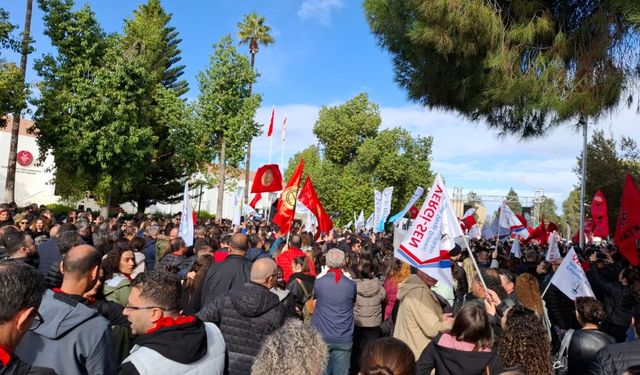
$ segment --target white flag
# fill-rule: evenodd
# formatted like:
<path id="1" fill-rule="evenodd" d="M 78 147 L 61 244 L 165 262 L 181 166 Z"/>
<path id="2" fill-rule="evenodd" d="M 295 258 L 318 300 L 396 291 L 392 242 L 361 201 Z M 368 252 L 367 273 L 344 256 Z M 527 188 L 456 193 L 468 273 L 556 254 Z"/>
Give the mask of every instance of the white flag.
<path id="1" fill-rule="evenodd" d="M 394 187 L 388 187 L 383 190 L 382 195 L 381 211 L 378 224 L 377 222 L 378 229 L 378 233 L 384 231 L 384 227 L 387 219 L 390 214 L 391 210 L 391 206 L 393 191 Z"/>
<path id="2" fill-rule="evenodd" d="M 403 209 L 403 210 L 394 215 L 393 217 L 389 218 L 389 223 L 394 223 L 398 222 L 401 218 L 405 216 L 406 214 L 416 202 L 423 194 L 424 193 L 424 189 L 420 186 L 418 186 L 410 199 Z"/>
<path id="3" fill-rule="evenodd" d="M 285 138 L 287 123 L 287 115 L 285 114 L 282 127 L 281 136 L 281 142 L 283 143 L 285 142 Z"/>
<path id="4" fill-rule="evenodd" d="M 572 300 L 574 300 L 578 297 L 595 297 L 587 278 L 575 252 L 572 248 L 567 254 L 553 276 L 550 282 L 563 292 L 568 297 Z"/>
<path id="5" fill-rule="evenodd" d="M 182 206 L 182 211 L 181 222 L 179 228 L 179 236 L 184 240 L 187 247 L 193 246 L 194 236 L 194 229 L 193 210 L 190 203 L 189 197 L 189 193 L 188 180 L 185 184 Z"/>
<path id="6" fill-rule="evenodd" d="M 373 228 L 374 233 L 378 233 L 378 222 L 379 224 L 382 208 L 382 192 L 375 190 L 374 191 L 374 202 L 373 223 Z"/>
<path id="7" fill-rule="evenodd" d="M 436 175 L 434 182 L 422 206 L 418 215 L 407 232 L 407 236 L 395 250 L 394 256 L 399 259 L 419 269 L 430 276 L 449 285 L 453 284 L 451 272 L 451 265 L 448 253 L 455 245 L 454 239 L 463 235 L 462 230 L 459 225 L 454 211 L 446 192 L 445 187 L 440 175 Z"/>
<path id="8" fill-rule="evenodd" d="M 371 230 L 373 229 L 374 217 L 374 213 L 372 213 L 367 219 L 364 226 L 365 230 Z"/>
<path id="9" fill-rule="evenodd" d="M 481 235 L 481 230 L 479 225 L 478 224 L 474 224 L 469 230 L 467 234 L 469 238 L 474 239 L 480 239 Z"/>
<path id="10" fill-rule="evenodd" d="M 363 211 L 362 209 L 356 221 L 355 222 L 355 226 L 356 230 L 360 230 L 364 228 L 365 224 L 365 220 Z"/>
<path id="11" fill-rule="evenodd" d="M 234 198 L 234 206 L 232 218 L 232 225 L 237 226 L 235 227 L 240 226 L 241 217 L 242 209 L 242 199 L 244 188 L 245 187 L 237 187 L 236 192 Z"/>
<path id="12" fill-rule="evenodd" d="M 500 227 L 509 229 L 514 233 L 520 236 L 524 239 L 528 238 L 529 234 L 528 230 L 520 220 L 513 212 L 507 204 L 504 201 L 501 207 L 501 212 L 499 216 L 499 223 Z"/>
<path id="13" fill-rule="evenodd" d="M 561 257 L 557 241 L 557 232 L 555 231 L 550 234 L 548 247 L 545 259 L 547 262 L 552 263 Z"/>
<path id="14" fill-rule="evenodd" d="M 518 237 L 517 235 L 512 245 L 510 253 L 516 258 L 522 258 L 522 255 L 520 247 L 520 242 Z"/>

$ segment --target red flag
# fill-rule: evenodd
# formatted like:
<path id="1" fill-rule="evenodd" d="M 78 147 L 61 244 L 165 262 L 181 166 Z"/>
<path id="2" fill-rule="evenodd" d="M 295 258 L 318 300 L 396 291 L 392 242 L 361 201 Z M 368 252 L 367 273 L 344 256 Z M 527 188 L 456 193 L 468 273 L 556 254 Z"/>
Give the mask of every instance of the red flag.
<path id="1" fill-rule="evenodd" d="M 409 210 L 409 212 L 411 219 L 416 219 L 419 213 L 419 208 L 417 208 L 414 204 Z"/>
<path id="2" fill-rule="evenodd" d="M 622 198 L 620 214 L 618 218 L 614 237 L 615 243 L 619 248 L 620 252 L 628 259 L 633 266 L 637 266 L 640 262 L 636 245 L 636 241 L 640 238 L 640 193 L 637 188 L 631 175 L 627 174 L 624 188 Z"/>
<path id="3" fill-rule="evenodd" d="M 322 232 L 328 234 L 333 227 L 332 221 L 326 212 L 321 203 L 313 186 L 311 179 L 308 176 L 300 192 L 298 199 L 303 204 L 315 215 L 318 222 L 318 230 L 316 234 L 316 240 Z"/>
<path id="4" fill-rule="evenodd" d="M 270 192 L 274 192 L 282 190 L 282 176 L 280 172 L 279 168 L 277 164 L 267 164 L 258 168 L 254 177 L 253 183 L 251 189 L 251 193 Z"/>
<path id="5" fill-rule="evenodd" d="M 544 220 L 542 216 L 540 224 L 532 231 L 527 241 L 528 242 L 532 240 L 537 240 L 541 246 L 545 246 L 547 243 L 548 238 L 547 229 Z"/>
<path id="6" fill-rule="evenodd" d="M 590 244 L 588 243 L 593 243 L 593 239 L 592 234 L 594 224 L 593 223 L 591 219 L 585 216 L 584 221 L 584 229 L 585 243 Z M 578 229 L 572 236 L 572 242 L 577 243 L 579 243 L 580 238 L 579 233 L 579 227 Z"/>
<path id="7" fill-rule="evenodd" d="M 520 221 L 525 228 L 528 227 L 528 223 L 526 219 L 521 215 L 519 214 L 515 214 L 515 215 Z"/>
<path id="8" fill-rule="evenodd" d="M 254 210 L 257 204 L 261 199 L 262 197 L 261 193 L 256 193 L 253 198 L 249 204 Z"/>
<path id="9" fill-rule="evenodd" d="M 593 199 L 591 209 L 591 215 L 593 219 L 594 228 L 593 231 L 593 235 L 600 237 L 607 237 L 609 234 L 609 228 L 607 210 L 607 205 L 605 197 L 601 191 L 597 191 Z"/>
<path id="10" fill-rule="evenodd" d="M 277 211 L 273 218 L 273 222 L 280 228 L 280 233 L 285 234 L 289 232 L 291 224 L 294 218 L 295 214 L 294 208 L 299 190 L 304 164 L 304 160 L 301 159 L 295 171 L 283 191 L 278 202 Z"/>
<path id="11" fill-rule="evenodd" d="M 271 137 L 272 133 L 273 133 L 273 129 L 275 112 L 275 106 L 272 110 L 272 112 L 271 116 L 268 130 L 267 135 L 267 137 Z"/>
<path id="12" fill-rule="evenodd" d="M 475 216 L 472 214 L 465 217 L 464 217 L 460 220 L 466 229 L 466 230 L 470 230 L 472 226 L 476 224 Z"/>
<path id="13" fill-rule="evenodd" d="M 556 223 L 550 222 L 547 226 L 547 227 L 546 231 L 550 233 L 555 231 L 559 231 L 559 229 Z"/>

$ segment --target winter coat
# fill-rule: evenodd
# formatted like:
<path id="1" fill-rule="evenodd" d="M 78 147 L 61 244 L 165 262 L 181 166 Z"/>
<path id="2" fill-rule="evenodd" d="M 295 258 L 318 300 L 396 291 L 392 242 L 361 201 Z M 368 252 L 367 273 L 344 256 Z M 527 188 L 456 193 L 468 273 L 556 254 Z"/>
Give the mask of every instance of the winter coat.
<path id="1" fill-rule="evenodd" d="M 627 328 L 631 323 L 632 310 L 636 303 L 630 287 L 621 285 L 618 281 L 613 281 L 606 279 L 595 266 L 592 266 L 587 273 L 588 280 L 599 300 L 603 301 L 607 313 L 607 317 L 603 325 L 604 331 L 613 335 L 614 331 L 607 328 L 610 326 L 625 327 L 615 331 L 621 331 L 619 337 L 615 337 L 618 342 L 623 342 L 626 337 L 625 333 Z"/>
<path id="2" fill-rule="evenodd" d="M 37 366 L 45 366 L 50 367 L 60 374 L 69 375 L 90 375 L 114 374 L 116 364 L 113 349 L 110 323 L 96 311 L 78 301 L 77 296 L 71 296 L 47 290 L 44 295 L 39 310 L 45 322 L 35 330 L 27 332 L 15 351 L 24 360 Z"/>
<path id="3" fill-rule="evenodd" d="M 404 282 L 400 283 L 398 290 L 398 299 L 401 303 L 398 313 L 393 336 L 405 342 L 410 348 L 414 354 L 415 358 L 419 358 L 423 350 L 436 335 L 450 330 L 452 324 L 443 320 L 443 311 L 437 298 L 427 285 L 416 275 L 411 275 Z"/>
<path id="4" fill-rule="evenodd" d="M 545 304 L 548 312 L 548 317 L 552 325 L 557 326 L 564 330 L 579 328 L 575 315 L 575 306 L 574 302 L 558 289 L 555 285 L 551 284 L 548 289 L 544 297 Z"/>
<path id="5" fill-rule="evenodd" d="M 142 252 L 145 257 L 145 262 L 147 271 L 149 272 L 154 270 L 156 259 L 156 241 L 150 237 L 146 236 L 144 237 L 145 243 Z"/>
<path id="6" fill-rule="evenodd" d="M 62 285 L 63 277 L 62 273 L 60 270 L 60 266 L 62 257 L 60 254 L 59 258 L 54 261 L 51 265 L 45 277 L 46 282 L 48 287 L 52 289 L 58 288 Z"/>
<path id="7" fill-rule="evenodd" d="M 53 237 L 38 246 L 37 250 L 40 255 L 40 261 L 39 265 L 38 270 L 42 275 L 46 275 L 54 262 L 61 260 L 61 255 L 58 249 L 57 243 L 58 241 L 57 237 Z"/>
<path id="8" fill-rule="evenodd" d="M 269 254 L 264 251 L 263 249 L 257 248 L 250 248 L 245 255 L 246 258 L 252 263 L 259 259 L 264 258 L 268 258 Z"/>
<path id="9" fill-rule="evenodd" d="M 596 359 L 586 375 L 616 375 L 621 374 L 630 367 L 640 365 L 640 340 L 635 340 L 635 341 L 609 345 L 598 351 L 596 355 Z"/>
<path id="10" fill-rule="evenodd" d="M 281 267 L 283 271 L 283 278 L 285 282 L 289 282 L 288 281 L 292 273 L 293 273 L 292 268 L 292 263 L 294 259 L 301 256 L 305 256 L 305 254 L 302 250 L 294 248 L 290 248 L 276 257 L 276 261 L 277 265 Z"/>
<path id="11" fill-rule="evenodd" d="M 126 306 L 131 289 L 130 282 L 129 278 L 124 275 L 118 273 L 113 275 L 111 279 L 105 281 L 103 288 L 103 292 L 105 299 L 109 301 L 114 302 L 122 306 Z"/>
<path id="12" fill-rule="evenodd" d="M 359 327 L 379 327 L 382 321 L 382 306 L 386 296 L 386 293 L 379 280 L 374 278 L 375 279 L 355 279 L 357 289 L 356 300 L 354 311 L 355 325 Z"/>
<path id="13" fill-rule="evenodd" d="M 295 273 L 291 275 L 291 276 L 287 285 L 287 288 L 290 292 L 292 296 L 293 301 L 300 312 L 308 298 L 313 295 L 313 290 L 315 281 L 315 277 L 302 273 Z M 298 281 L 299 279 L 306 289 L 306 297 L 305 295 L 305 291 Z"/>
<path id="14" fill-rule="evenodd" d="M 592 365 L 595 360 L 597 352 L 605 346 L 615 343 L 615 339 L 609 335 L 599 330 L 591 329 L 587 330 L 584 329 L 580 330 L 575 330 L 572 335 L 568 350 L 568 375 L 580 375 L 585 374 Z"/>
<path id="15" fill-rule="evenodd" d="M 226 368 L 229 374 L 250 374 L 252 366 L 264 340 L 269 335 L 283 324 L 286 314 L 286 305 L 280 302 L 279 297 L 262 285 L 251 282 L 247 282 L 243 285 L 232 289 L 206 305 L 197 315 L 202 320 L 216 324 L 220 329 L 224 338 L 228 355 L 228 362 Z"/>
<path id="16" fill-rule="evenodd" d="M 398 285 L 392 277 L 387 277 L 383 283 L 383 286 L 385 290 L 386 295 L 386 299 L 384 315 L 383 320 L 388 318 L 393 310 L 397 300 Z"/>
<path id="17" fill-rule="evenodd" d="M 196 294 L 194 298 L 200 297 L 194 301 L 194 309 L 197 311 L 202 307 L 209 303 L 219 296 L 225 293 L 234 287 L 240 287 L 250 280 L 252 263 L 247 260 L 244 256 L 232 254 L 228 256 L 223 262 L 212 264 L 209 268 L 202 284 L 201 292 Z"/>
<path id="18" fill-rule="evenodd" d="M 314 313 L 310 325 L 320 333 L 325 342 L 332 344 L 339 344 L 352 343 L 353 339 L 354 325 L 354 307 L 357 291 L 355 282 L 351 280 L 341 271 L 331 269 L 331 273 L 327 271 L 324 275 L 317 278 L 314 285 L 314 295 L 316 299 L 316 304 Z"/>
<path id="19" fill-rule="evenodd" d="M 4 350 L 2 346 L 0 346 L 0 375 L 56 375 L 55 371 L 49 368 L 46 368 L 33 366 L 21 360 L 11 352 Z"/>
<path id="20" fill-rule="evenodd" d="M 160 260 L 156 266 L 156 269 L 162 271 L 166 269 L 166 267 L 177 267 L 181 271 L 185 270 L 185 269 L 189 268 L 192 262 L 192 258 L 185 255 L 180 255 L 173 253 L 168 253 Z"/>
<path id="21" fill-rule="evenodd" d="M 223 374 L 225 358 L 225 343 L 218 327 L 211 323 L 203 323 L 200 319 L 194 322 L 160 328 L 154 332 L 140 336 L 135 340 L 135 344 L 130 354 L 123 362 L 117 375 L 155 375 L 159 374 L 170 375 L 197 375 L 204 374 L 219 375 Z"/>
<path id="22" fill-rule="evenodd" d="M 421 354 L 417 362 L 417 374 L 430 374 L 435 369 L 435 375 L 457 375 L 459 374 L 472 375 L 499 374 L 505 369 L 495 346 L 489 351 L 465 351 L 439 345 L 443 336 L 439 334 L 430 342 Z"/>

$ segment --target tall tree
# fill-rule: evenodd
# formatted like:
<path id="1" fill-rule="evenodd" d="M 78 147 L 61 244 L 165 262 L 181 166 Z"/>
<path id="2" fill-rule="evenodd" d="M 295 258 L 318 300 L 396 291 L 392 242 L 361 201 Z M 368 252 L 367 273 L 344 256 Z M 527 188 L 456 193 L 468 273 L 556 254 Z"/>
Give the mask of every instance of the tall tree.
<path id="1" fill-rule="evenodd" d="M 254 12 L 252 12 L 244 16 L 243 21 L 238 23 L 238 36 L 240 40 L 240 44 L 248 44 L 251 58 L 251 68 L 255 70 L 255 57 L 259 50 L 260 45 L 266 46 L 271 44 L 275 41 L 271 33 L 271 27 L 267 25 L 265 17 L 261 16 Z M 252 137 L 246 146 L 245 175 L 245 184 L 244 197 L 245 203 L 248 202 L 250 172 L 251 150 Z M 252 93 L 252 82 L 249 87 L 249 92 Z"/>
<path id="2" fill-rule="evenodd" d="M 200 91 L 196 106 L 196 111 L 198 126 L 194 134 L 206 134 L 204 140 L 207 147 L 203 156 L 210 161 L 217 157 L 219 165 L 219 175 L 218 196 L 216 208 L 216 217 L 222 217 L 222 213 L 227 164 L 235 167 L 243 160 L 243 149 L 257 132 L 258 127 L 253 119 L 262 99 L 260 95 L 251 93 L 250 85 L 256 81 L 256 74 L 246 57 L 239 54 L 232 44 L 231 36 L 225 36 L 214 47 L 214 52 L 210 59 L 210 63 L 206 70 L 198 74 L 198 79 Z"/>
<path id="3" fill-rule="evenodd" d="M 186 119 L 190 118 L 184 113 L 185 107 L 175 101 L 188 91 L 188 83 L 180 78 L 184 72 L 184 66 L 179 64 L 181 60 L 179 45 L 181 40 L 177 31 L 170 24 L 172 15 L 165 12 L 159 0 L 150 0 L 145 4 L 141 5 L 135 10 L 132 18 L 125 20 L 124 34 L 122 43 L 125 48 L 132 48 L 139 51 L 146 73 L 149 77 L 148 86 L 144 88 L 150 105 L 143 112 L 156 137 L 154 148 L 155 152 L 146 170 L 138 171 L 144 177 L 135 184 L 130 192 L 120 192 L 115 200 L 119 202 L 135 201 L 138 212 L 143 212 L 147 206 L 159 202 L 172 203 L 179 200 L 183 191 L 183 181 L 188 170 L 175 162 L 176 150 L 174 144 L 170 142 L 169 134 L 172 129 L 182 123 L 182 119 L 177 122 L 166 122 L 167 116 L 173 117 L 172 112 Z"/>
<path id="4" fill-rule="evenodd" d="M 35 68 L 41 78 L 40 96 L 35 102 L 37 108 L 35 116 L 41 160 L 50 149 L 55 159 L 54 177 L 58 193 L 64 197 L 79 197 L 86 191 L 92 191 L 107 208 L 113 191 L 129 191 L 140 178 L 139 170 L 145 170 L 154 152 L 155 135 L 144 113 L 150 102 L 145 90 L 150 83 L 144 67 L 144 61 L 139 49 L 127 47 L 118 35 L 106 36 L 88 5 L 74 12 L 72 0 L 39 0 L 40 8 L 44 11 L 45 31 L 56 51 L 56 55 L 48 54 L 36 61 Z"/>
<path id="5" fill-rule="evenodd" d="M 18 95 L 23 99 L 16 111 L 13 112 L 13 118 L 10 145 L 8 159 L 7 172 L 5 186 L 5 201 L 10 202 L 15 200 L 15 181 L 17 162 L 17 150 L 21 115 L 21 111 L 26 108 L 25 95 Z M 20 73 L 18 85 L 22 92 L 26 92 L 25 82 L 27 62 L 28 56 L 31 50 L 30 45 L 30 34 L 33 0 L 26 0 L 26 8 L 24 29 L 22 35 L 22 40 L 20 48 L 21 59 L 20 64 Z"/>
<path id="6" fill-rule="evenodd" d="M 0 7 L 0 114 L 7 114 L 21 111 L 24 107 L 27 92 L 22 79 L 22 73 L 20 69 L 15 63 L 6 61 L 2 56 L 2 49 L 8 49 L 14 51 L 20 51 L 20 42 L 17 37 L 13 35 L 13 31 L 17 29 L 17 26 L 9 22 L 9 13 Z M 6 117 L 0 117 L 0 128 L 6 127 Z"/>
<path id="7" fill-rule="evenodd" d="M 541 205 L 541 215 L 545 220 L 546 223 L 553 222 L 558 224 L 560 219 L 556 211 L 557 209 L 557 205 L 554 199 L 549 197 L 544 196 L 544 201 Z"/>
<path id="8" fill-rule="evenodd" d="M 501 0 L 487 1 L 465 0 L 364 0 L 364 8 L 369 24 L 380 45 L 391 52 L 394 61 L 396 80 L 406 90 L 411 99 L 431 107 L 454 110 L 473 120 L 482 120 L 502 133 L 516 134 L 526 138 L 543 134 L 550 128 L 571 120 L 596 117 L 604 111 L 616 107 L 623 93 L 632 87 L 640 72 L 637 68 L 640 61 L 640 29 L 632 26 L 628 18 L 640 15 L 640 2 L 631 0 L 610 1 L 606 0 L 578 1 L 556 0 Z"/>
<path id="9" fill-rule="evenodd" d="M 509 191 L 505 198 L 507 206 L 515 213 L 518 214 L 522 214 L 522 206 L 519 200 L 519 199 L 518 195 L 512 187 Z"/>
<path id="10" fill-rule="evenodd" d="M 563 208 L 562 213 L 561 222 L 563 226 L 562 233 L 564 234 L 568 227 L 571 235 L 579 229 L 580 217 L 580 188 L 576 188 L 572 190 L 567 198 L 563 203 L 562 208 Z"/>

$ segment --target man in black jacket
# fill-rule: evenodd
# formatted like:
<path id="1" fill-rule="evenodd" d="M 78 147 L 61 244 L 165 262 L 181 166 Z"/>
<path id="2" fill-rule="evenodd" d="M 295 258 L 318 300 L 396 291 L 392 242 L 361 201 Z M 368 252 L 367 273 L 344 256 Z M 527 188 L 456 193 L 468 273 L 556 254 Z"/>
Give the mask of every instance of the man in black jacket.
<path id="1" fill-rule="evenodd" d="M 236 233 L 231 238 L 229 242 L 229 256 L 221 263 L 215 263 L 209 268 L 203 283 L 200 295 L 200 301 L 194 304 L 194 308 L 197 310 L 211 302 L 217 297 L 223 294 L 234 287 L 243 285 L 250 280 L 252 263 L 246 259 L 245 255 L 248 249 L 248 239 L 244 234 Z"/>
<path id="2" fill-rule="evenodd" d="M 591 368 L 589 374 L 592 375 L 608 375 L 621 374 L 627 369 L 633 366 L 640 365 L 640 304 L 637 304 L 633 310 L 632 317 L 633 327 L 636 337 L 635 341 L 609 345 L 598 351 L 594 364 Z"/>
<path id="3" fill-rule="evenodd" d="M 287 314 L 287 305 L 283 302 L 281 303 L 278 296 L 270 291 L 277 280 L 277 265 L 272 259 L 262 258 L 254 262 L 251 271 L 251 280 L 243 285 L 235 287 L 205 306 L 197 315 L 203 321 L 215 323 L 220 329 L 224 338 L 228 355 L 228 361 L 225 365 L 226 374 L 250 374 L 253 363 L 266 337 L 282 325 Z"/>
<path id="4" fill-rule="evenodd" d="M 0 316 L 0 375 L 29 374 L 50 375 L 56 373 L 51 369 L 33 366 L 20 360 L 14 353 L 16 347 L 26 332 L 42 322 L 38 310 L 45 288 L 44 281 L 41 275 L 32 267 L 20 262 L 5 262 L 0 264 Z"/>

